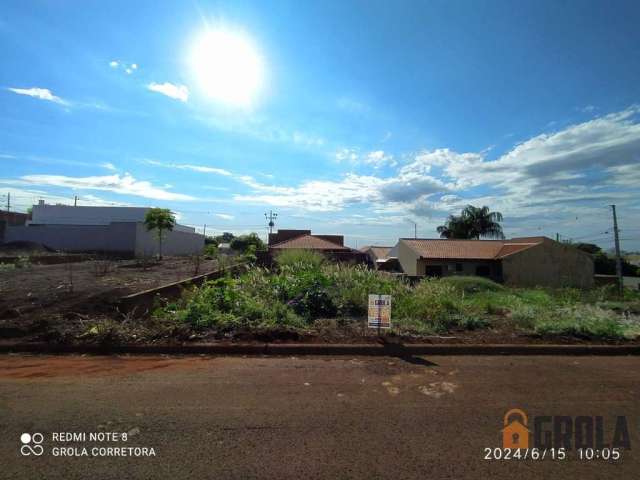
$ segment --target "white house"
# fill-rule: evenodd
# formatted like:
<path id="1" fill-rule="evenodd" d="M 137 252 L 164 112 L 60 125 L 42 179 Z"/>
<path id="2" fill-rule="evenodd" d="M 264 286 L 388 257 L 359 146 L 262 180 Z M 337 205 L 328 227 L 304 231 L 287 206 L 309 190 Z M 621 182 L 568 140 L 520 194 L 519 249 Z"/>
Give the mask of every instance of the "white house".
<path id="1" fill-rule="evenodd" d="M 150 256 L 158 253 L 157 231 L 147 231 L 143 221 L 150 208 L 143 207 L 111 207 L 89 206 L 49 205 L 41 200 L 38 205 L 33 205 L 31 219 L 25 226 L 8 227 L 5 233 L 5 241 L 33 241 L 57 250 L 76 252 L 116 253 L 125 256 Z M 192 227 L 176 224 L 173 231 L 163 233 L 163 255 L 183 255 L 201 253 L 204 247 L 204 235 L 197 234 Z"/>

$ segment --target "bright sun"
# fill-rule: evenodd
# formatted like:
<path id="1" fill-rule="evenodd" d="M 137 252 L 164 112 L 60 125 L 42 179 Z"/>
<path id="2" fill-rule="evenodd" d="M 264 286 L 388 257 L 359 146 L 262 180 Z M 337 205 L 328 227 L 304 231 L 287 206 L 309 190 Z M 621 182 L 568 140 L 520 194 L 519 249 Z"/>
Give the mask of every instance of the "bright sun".
<path id="1" fill-rule="evenodd" d="M 246 107 L 250 106 L 259 92 L 263 82 L 264 71 L 262 58 L 249 38 L 242 33 L 223 29 L 207 30 L 197 38 L 191 50 L 190 59 L 191 66 L 200 87 L 205 94 L 217 101 L 232 105 Z"/>

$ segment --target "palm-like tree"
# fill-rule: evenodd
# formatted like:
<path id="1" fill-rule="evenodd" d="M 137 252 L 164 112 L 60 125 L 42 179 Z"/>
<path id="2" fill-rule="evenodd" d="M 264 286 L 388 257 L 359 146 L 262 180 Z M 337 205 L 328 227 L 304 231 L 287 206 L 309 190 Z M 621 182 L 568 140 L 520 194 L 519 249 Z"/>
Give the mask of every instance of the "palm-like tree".
<path id="1" fill-rule="evenodd" d="M 498 239 L 503 239 L 504 236 L 501 225 L 497 223 L 502 221 L 504 216 L 499 212 L 491 212 L 487 206 L 479 207 L 475 207 L 471 205 L 467 205 L 462 211 L 459 216 L 451 215 L 449 216 L 445 225 L 440 226 L 436 229 L 442 238 L 459 239 L 477 239 L 484 237 Z"/>
<path id="2" fill-rule="evenodd" d="M 468 227 L 463 221 L 461 216 L 450 215 L 444 225 L 437 227 L 437 230 L 441 237 L 441 238 L 454 239 L 463 239 L 468 238 Z"/>

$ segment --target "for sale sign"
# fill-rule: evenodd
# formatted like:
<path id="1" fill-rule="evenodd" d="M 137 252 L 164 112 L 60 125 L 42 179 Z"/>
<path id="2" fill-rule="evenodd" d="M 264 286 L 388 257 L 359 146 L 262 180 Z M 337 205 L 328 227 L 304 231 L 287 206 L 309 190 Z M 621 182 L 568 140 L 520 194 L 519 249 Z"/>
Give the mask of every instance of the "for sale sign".
<path id="1" fill-rule="evenodd" d="M 391 295 L 382 295 L 370 294 L 368 304 L 368 328 L 391 328 Z"/>

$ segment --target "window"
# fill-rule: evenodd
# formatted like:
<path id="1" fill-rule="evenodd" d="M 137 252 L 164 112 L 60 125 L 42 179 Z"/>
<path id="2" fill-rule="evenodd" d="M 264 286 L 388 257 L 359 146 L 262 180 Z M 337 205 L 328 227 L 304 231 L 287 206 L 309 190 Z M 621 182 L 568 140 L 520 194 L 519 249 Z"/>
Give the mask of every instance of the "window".
<path id="1" fill-rule="evenodd" d="M 460 263 L 456 263 L 455 268 L 456 272 L 462 272 L 463 270 L 463 265 Z"/>
<path id="2" fill-rule="evenodd" d="M 441 277 L 443 272 L 442 271 L 442 266 L 438 265 L 436 266 L 430 265 L 432 266 L 426 266 L 425 269 L 425 275 L 428 276 Z"/>
<path id="3" fill-rule="evenodd" d="M 478 265 L 476 268 L 476 274 L 477 276 L 488 277 L 490 276 L 490 267 L 487 265 Z"/>

